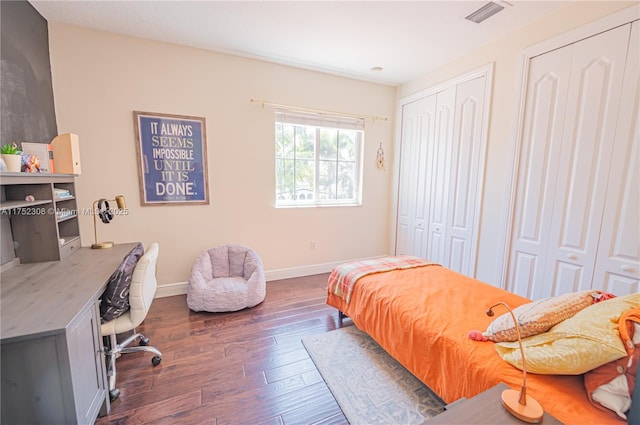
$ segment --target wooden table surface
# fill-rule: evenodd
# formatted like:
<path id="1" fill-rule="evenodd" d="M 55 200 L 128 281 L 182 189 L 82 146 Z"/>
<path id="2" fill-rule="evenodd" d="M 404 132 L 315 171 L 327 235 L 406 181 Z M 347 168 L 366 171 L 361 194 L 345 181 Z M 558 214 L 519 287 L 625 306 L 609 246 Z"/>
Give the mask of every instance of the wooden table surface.
<path id="1" fill-rule="evenodd" d="M 424 422 L 422 425 L 485 425 L 508 424 L 522 425 L 526 423 L 512 416 L 509 412 L 505 410 L 501 403 L 501 391 L 510 388 L 503 383 L 501 383 L 470 399 L 462 400 L 452 403 L 452 408 Z M 563 424 L 545 411 L 541 424 L 548 425 L 552 425 Z"/>
<path id="2" fill-rule="evenodd" d="M 2 273 L 0 277 L 1 329 L 0 334 L 3 342 L 25 338 L 35 334 L 40 335 L 61 333 L 89 301 L 97 299 L 106 286 L 106 281 L 136 243 L 117 244 L 111 249 L 92 249 L 88 247 L 80 249 L 63 260 L 40 263 L 22 264 Z"/>

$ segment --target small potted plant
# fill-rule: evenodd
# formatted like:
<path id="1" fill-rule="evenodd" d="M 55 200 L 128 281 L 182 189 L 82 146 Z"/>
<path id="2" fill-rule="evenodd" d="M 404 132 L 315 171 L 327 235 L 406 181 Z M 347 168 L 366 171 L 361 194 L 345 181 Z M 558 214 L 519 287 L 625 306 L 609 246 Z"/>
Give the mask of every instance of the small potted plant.
<path id="1" fill-rule="evenodd" d="M 0 149 L 0 153 L 2 154 L 2 158 L 6 165 L 8 172 L 21 172 L 22 159 L 21 152 L 18 148 L 16 142 L 11 144 L 4 144 Z"/>

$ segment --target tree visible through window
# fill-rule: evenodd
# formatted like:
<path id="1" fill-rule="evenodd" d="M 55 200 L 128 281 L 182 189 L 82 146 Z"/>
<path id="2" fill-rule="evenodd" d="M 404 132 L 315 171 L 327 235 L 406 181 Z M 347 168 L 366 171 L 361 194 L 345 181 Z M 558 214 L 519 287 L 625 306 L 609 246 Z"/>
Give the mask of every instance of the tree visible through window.
<path id="1" fill-rule="evenodd" d="M 359 205 L 361 201 L 361 157 L 364 134 L 364 124 L 362 119 L 277 110 L 276 114 L 275 135 L 276 206 L 329 205 Z"/>

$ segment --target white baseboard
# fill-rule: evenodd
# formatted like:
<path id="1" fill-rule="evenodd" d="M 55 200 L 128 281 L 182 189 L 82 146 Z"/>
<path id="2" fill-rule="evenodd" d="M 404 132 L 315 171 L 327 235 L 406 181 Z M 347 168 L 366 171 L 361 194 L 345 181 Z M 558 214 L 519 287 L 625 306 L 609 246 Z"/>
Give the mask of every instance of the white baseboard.
<path id="1" fill-rule="evenodd" d="M 331 272 L 335 267 L 350 260 L 347 260 L 335 262 L 305 266 L 282 269 L 278 269 L 269 271 L 265 271 L 265 275 L 267 282 L 271 281 L 306 276 Z"/>
<path id="2" fill-rule="evenodd" d="M 187 293 L 187 287 L 188 281 L 180 282 L 166 284 L 158 285 L 156 292 L 155 298 L 159 298 L 178 295 L 182 295 Z"/>
<path id="3" fill-rule="evenodd" d="M 335 267 L 349 261 L 359 261 L 357 260 L 343 260 L 334 262 L 305 266 L 265 271 L 265 275 L 267 282 L 284 279 L 300 277 L 331 272 Z M 184 281 L 185 282 L 180 282 L 158 285 L 155 297 L 159 298 L 177 295 L 182 295 L 187 293 L 187 288 L 188 282 Z"/>

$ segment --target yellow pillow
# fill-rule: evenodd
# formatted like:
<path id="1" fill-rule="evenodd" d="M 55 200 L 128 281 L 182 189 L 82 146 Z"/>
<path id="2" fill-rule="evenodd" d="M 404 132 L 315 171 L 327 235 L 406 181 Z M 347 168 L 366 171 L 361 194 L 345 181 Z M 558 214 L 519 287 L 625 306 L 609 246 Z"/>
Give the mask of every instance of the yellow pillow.
<path id="1" fill-rule="evenodd" d="M 523 346 L 525 353 L 528 373 L 578 375 L 627 355 L 618 331 L 618 322 L 621 315 L 629 309 L 640 307 L 640 294 L 631 294 L 599 302 L 584 309 L 572 317 L 558 324 L 546 332 L 523 339 Z M 518 368 L 522 368 L 521 356 L 517 341 L 496 343 L 495 348 L 502 359 Z"/>
<path id="2" fill-rule="evenodd" d="M 530 302 L 512 310 L 517 319 L 522 339 L 523 338 L 545 332 L 557 324 L 573 316 L 585 308 L 591 306 L 600 295 L 600 291 L 594 290 L 588 290 L 579 292 L 574 292 Z M 494 319 L 482 335 L 489 340 L 496 342 L 517 341 L 517 332 L 511 314 L 507 312 Z"/>

